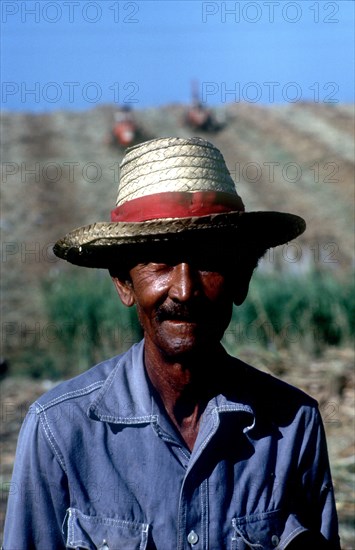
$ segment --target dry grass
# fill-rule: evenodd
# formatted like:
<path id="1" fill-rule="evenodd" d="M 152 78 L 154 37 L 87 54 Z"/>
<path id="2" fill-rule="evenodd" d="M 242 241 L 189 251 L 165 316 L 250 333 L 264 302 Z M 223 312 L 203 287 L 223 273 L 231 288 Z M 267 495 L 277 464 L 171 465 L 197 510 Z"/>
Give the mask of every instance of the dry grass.
<path id="1" fill-rule="evenodd" d="M 56 112 L 49 115 L 2 114 L 2 217 L 2 314 L 3 354 L 11 359 L 10 340 L 17 350 L 26 344 L 26 334 L 39 330 L 38 352 L 46 322 L 46 317 L 40 289 L 44 277 L 58 278 L 65 272 L 77 273 L 78 269 L 55 259 L 50 252 L 52 243 L 73 227 L 99 220 L 109 220 L 109 210 L 114 206 L 118 177 L 118 168 L 123 152 L 109 147 L 105 140 L 112 124 L 113 106 L 107 106 L 80 113 Z M 268 259 L 263 268 L 269 272 L 282 271 L 300 274 L 315 269 L 327 271 L 337 277 L 353 267 L 353 192 L 354 170 L 353 147 L 354 111 L 352 105 L 294 104 L 273 108 L 244 104 L 234 104 L 220 108 L 219 115 L 228 122 L 220 133 L 205 136 L 221 149 L 248 209 L 276 209 L 298 213 L 307 220 L 307 231 L 297 242 L 297 247 L 284 247 Z M 354 549 L 354 396 L 353 355 L 349 350 L 332 349 L 317 359 L 302 354 L 299 348 L 284 351 L 243 349 L 244 358 L 255 365 L 269 370 L 306 389 L 320 401 L 325 422 L 336 489 L 344 550 Z M 44 389 L 43 385 L 27 380 L 23 383 L 9 378 L 2 385 L 4 403 L 10 407 L 3 423 L 2 481 L 6 483 L 10 475 L 16 438 L 24 409 Z M 137 119 L 150 137 L 172 135 L 186 137 L 192 132 L 183 126 L 184 109 L 181 105 L 137 112 Z M 6 497 L 5 491 L 1 504 L 3 514 Z"/>

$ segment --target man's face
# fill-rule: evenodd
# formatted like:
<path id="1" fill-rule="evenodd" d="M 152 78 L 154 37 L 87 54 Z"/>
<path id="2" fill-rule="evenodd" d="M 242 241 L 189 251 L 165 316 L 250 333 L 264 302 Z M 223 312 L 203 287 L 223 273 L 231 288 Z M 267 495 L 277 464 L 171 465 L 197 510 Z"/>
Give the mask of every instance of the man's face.
<path id="1" fill-rule="evenodd" d="M 127 305 L 136 304 L 139 319 L 144 331 L 146 346 L 152 346 L 167 358 L 173 359 L 198 352 L 206 352 L 214 350 L 220 341 L 230 321 L 235 293 L 234 286 L 238 284 L 236 269 L 226 257 L 222 257 L 221 251 L 204 245 L 187 251 L 183 246 L 174 243 L 167 247 L 160 247 L 156 250 L 152 249 L 147 257 L 130 269 L 130 283 L 114 280 L 122 301 Z"/>

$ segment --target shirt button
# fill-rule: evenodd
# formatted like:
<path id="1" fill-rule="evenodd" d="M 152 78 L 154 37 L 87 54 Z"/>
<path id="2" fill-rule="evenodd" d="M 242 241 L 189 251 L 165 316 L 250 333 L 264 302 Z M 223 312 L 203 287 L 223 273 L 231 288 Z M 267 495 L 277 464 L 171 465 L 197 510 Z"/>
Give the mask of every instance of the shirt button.
<path id="1" fill-rule="evenodd" d="M 193 530 L 188 534 L 187 539 L 188 543 L 193 545 L 197 543 L 199 539 L 199 537 L 196 532 L 193 531 Z"/>
<path id="2" fill-rule="evenodd" d="M 273 535 L 271 539 L 271 541 L 273 545 L 274 546 L 276 547 L 279 543 L 279 537 L 277 535 Z"/>

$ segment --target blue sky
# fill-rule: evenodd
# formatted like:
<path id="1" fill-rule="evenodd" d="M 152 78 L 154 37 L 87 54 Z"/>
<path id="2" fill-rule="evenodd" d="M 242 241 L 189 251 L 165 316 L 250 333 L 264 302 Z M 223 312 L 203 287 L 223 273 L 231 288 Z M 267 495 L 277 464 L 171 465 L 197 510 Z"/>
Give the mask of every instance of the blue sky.
<path id="1" fill-rule="evenodd" d="M 34 1 L 2 0 L 1 7 L 2 108 L 6 110 L 42 112 L 58 109 L 87 109 L 101 103 L 128 103 L 136 109 L 176 102 L 189 102 L 191 93 L 191 81 L 196 79 L 201 98 L 210 105 L 242 101 L 253 103 L 280 103 L 307 100 L 323 102 L 352 102 L 354 94 L 354 5 L 352 1 L 265 0 L 251 1 L 148 0 L 134 1 L 118 0 L 90 1 L 82 0 Z"/>

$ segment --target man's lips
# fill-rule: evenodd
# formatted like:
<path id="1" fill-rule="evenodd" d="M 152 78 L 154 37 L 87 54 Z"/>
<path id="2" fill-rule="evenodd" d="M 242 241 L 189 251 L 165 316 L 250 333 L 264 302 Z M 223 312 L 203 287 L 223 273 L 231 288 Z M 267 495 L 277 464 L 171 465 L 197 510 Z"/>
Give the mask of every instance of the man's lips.
<path id="1" fill-rule="evenodd" d="M 178 323 L 197 323 L 204 319 L 204 315 L 200 308 L 196 311 L 197 308 L 192 308 L 185 306 L 181 306 L 175 305 L 173 306 L 162 306 L 158 309 L 157 314 L 157 318 L 159 322 L 168 321 Z"/>
<path id="2" fill-rule="evenodd" d="M 177 324 L 197 324 L 198 321 L 196 320 L 180 318 L 176 318 L 174 319 L 166 319 L 162 322 L 167 322 Z"/>
<path id="3" fill-rule="evenodd" d="M 171 317 L 165 318 L 160 322 L 168 322 L 177 324 L 181 323 L 180 324 L 184 323 L 195 324 L 202 321 L 200 320 L 202 319 L 198 319 L 195 317 L 190 317 L 183 316 L 179 317 Z"/>

